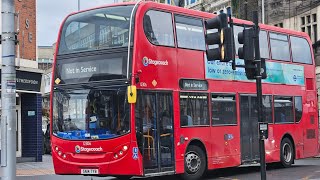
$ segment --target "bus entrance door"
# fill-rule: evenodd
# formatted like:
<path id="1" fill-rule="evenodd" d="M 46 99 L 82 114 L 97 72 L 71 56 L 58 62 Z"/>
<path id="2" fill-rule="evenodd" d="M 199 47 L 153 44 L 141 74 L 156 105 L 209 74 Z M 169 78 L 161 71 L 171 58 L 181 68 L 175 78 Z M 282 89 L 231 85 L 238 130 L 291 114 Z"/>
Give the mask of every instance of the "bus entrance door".
<path id="1" fill-rule="evenodd" d="M 259 162 L 259 149 L 258 128 L 258 123 L 257 102 L 257 97 L 253 96 L 247 96 L 241 95 L 240 98 L 240 114 L 241 112 L 240 121 L 241 121 L 240 125 L 241 131 L 240 129 L 241 141 L 241 154 L 242 164 L 250 163 L 255 162 Z"/>
<path id="2" fill-rule="evenodd" d="M 142 135 L 138 140 L 140 145 L 140 150 L 143 156 L 144 172 L 145 175 L 149 174 L 162 173 L 166 172 L 166 173 L 174 171 L 174 166 L 173 131 L 173 111 L 172 94 L 165 92 L 152 92 L 140 91 L 138 95 L 138 99 L 136 107 L 136 122 L 138 127 L 140 124 L 140 131 Z"/>

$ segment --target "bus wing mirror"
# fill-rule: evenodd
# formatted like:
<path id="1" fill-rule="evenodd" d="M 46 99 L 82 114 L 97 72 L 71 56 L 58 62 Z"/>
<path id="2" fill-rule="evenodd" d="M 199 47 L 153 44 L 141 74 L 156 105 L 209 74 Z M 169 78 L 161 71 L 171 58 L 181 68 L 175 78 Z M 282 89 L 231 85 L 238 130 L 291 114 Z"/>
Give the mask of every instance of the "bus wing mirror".
<path id="1" fill-rule="evenodd" d="M 129 87 L 128 85 L 127 91 L 128 103 L 136 103 L 137 95 L 137 91 L 136 86 L 132 85 L 130 85 Z"/>

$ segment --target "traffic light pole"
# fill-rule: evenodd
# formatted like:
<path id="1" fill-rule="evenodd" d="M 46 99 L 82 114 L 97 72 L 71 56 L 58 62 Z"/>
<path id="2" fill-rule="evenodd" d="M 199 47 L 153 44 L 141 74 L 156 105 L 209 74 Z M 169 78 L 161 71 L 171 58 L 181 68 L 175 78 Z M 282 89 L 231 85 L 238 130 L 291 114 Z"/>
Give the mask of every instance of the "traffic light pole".
<path id="1" fill-rule="evenodd" d="M 257 70 L 256 77 L 257 98 L 258 107 L 259 137 L 259 142 L 260 160 L 260 164 L 261 180 L 266 180 L 266 172 L 265 151 L 265 146 L 264 139 L 266 138 L 263 133 L 269 129 L 261 129 L 261 124 L 262 124 L 266 123 L 263 117 L 262 104 L 262 78 L 261 67 L 262 69 L 261 62 L 260 52 L 259 41 L 259 33 L 258 16 L 258 12 L 254 10 L 253 14 L 253 18 L 255 33 L 255 42 L 254 40 L 255 48 L 255 52 L 256 72 Z"/>
<path id="2" fill-rule="evenodd" d="M 17 38 L 15 30 L 15 17 L 14 0 L 2 0 L 2 32 L 1 36 L 2 52 L 1 83 L 1 102 L 2 106 L 1 125 L 1 160 L 2 180 L 12 180 L 16 179 L 16 113 L 16 80 L 15 57 L 15 46 L 17 42 Z"/>

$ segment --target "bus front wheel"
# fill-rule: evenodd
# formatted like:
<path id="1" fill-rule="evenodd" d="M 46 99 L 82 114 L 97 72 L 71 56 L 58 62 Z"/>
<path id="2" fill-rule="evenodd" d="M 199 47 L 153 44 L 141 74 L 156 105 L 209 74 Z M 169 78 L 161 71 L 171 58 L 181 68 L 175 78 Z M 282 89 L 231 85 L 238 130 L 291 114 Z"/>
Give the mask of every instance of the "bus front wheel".
<path id="1" fill-rule="evenodd" d="M 283 167 L 289 167 L 293 164 L 294 158 L 294 150 L 293 145 L 290 139 L 286 138 L 284 138 L 281 143 L 280 156 L 281 163 Z"/>
<path id="2" fill-rule="evenodd" d="M 197 146 L 193 145 L 190 145 L 187 150 L 187 153 L 185 154 L 184 161 L 185 171 L 182 177 L 185 180 L 200 180 L 203 175 L 205 171 L 206 167 L 206 159 L 205 154 L 201 148 Z"/>

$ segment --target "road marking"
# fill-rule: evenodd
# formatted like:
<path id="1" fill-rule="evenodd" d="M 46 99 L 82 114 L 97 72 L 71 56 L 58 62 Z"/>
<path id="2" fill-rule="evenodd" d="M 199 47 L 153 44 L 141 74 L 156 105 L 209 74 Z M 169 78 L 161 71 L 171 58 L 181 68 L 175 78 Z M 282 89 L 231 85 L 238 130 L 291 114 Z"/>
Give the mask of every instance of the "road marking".
<path id="1" fill-rule="evenodd" d="M 240 180 L 238 179 L 230 178 L 220 177 L 219 176 L 220 179 L 233 180 Z"/>

